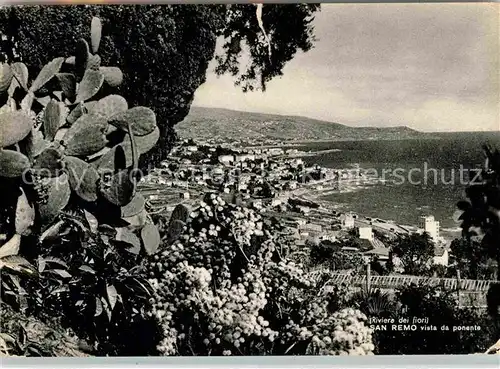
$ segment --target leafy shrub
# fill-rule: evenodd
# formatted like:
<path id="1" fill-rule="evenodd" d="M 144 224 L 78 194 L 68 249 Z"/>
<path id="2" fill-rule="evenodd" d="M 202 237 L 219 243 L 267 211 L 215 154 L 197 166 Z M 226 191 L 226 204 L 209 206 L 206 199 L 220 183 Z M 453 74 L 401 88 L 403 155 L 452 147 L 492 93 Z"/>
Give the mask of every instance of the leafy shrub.
<path id="1" fill-rule="evenodd" d="M 364 267 L 365 263 L 363 257 L 357 252 L 342 251 L 342 247 L 344 246 L 344 242 L 328 242 L 323 241 L 318 245 L 311 245 L 310 252 L 310 261 L 313 266 L 324 266 L 333 270 L 359 269 Z"/>
<path id="2" fill-rule="evenodd" d="M 434 244 L 428 233 L 418 234 L 417 232 L 409 235 L 399 236 L 397 239 L 393 240 L 392 249 L 393 254 L 399 258 L 404 269 L 404 274 L 415 275 L 419 275 L 424 276 L 428 274 L 434 252 Z"/>
<path id="3" fill-rule="evenodd" d="M 406 317 L 429 318 L 429 323 L 424 325 L 435 325 L 438 330 L 423 330 L 419 328 L 415 331 L 393 330 L 375 330 L 373 336 L 377 354 L 385 355 L 432 354 L 468 354 L 476 352 L 484 352 L 495 337 L 490 319 L 483 312 L 459 307 L 456 297 L 452 293 L 440 287 L 433 287 L 425 285 L 409 285 L 397 291 L 394 297 L 378 293 L 365 293 L 363 297 L 357 296 L 356 306 L 368 316 L 401 318 Z M 479 326 L 480 330 L 457 331 L 453 332 L 453 328 L 458 326 Z M 449 326 L 449 330 L 440 330 L 443 325 Z"/>
<path id="4" fill-rule="evenodd" d="M 62 308 L 61 324 L 69 326 L 94 344 L 100 354 L 113 354 L 117 352 L 113 339 L 122 339 L 115 328 L 125 329 L 142 318 L 141 308 L 152 290 L 144 278 L 140 262 L 142 255 L 156 251 L 160 242 L 159 233 L 145 209 L 145 199 L 137 191 L 139 156 L 153 147 L 159 138 L 155 114 L 147 107 L 129 107 L 124 97 L 106 92 L 122 83 L 123 75 L 119 68 L 101 65 L 101 59 L 97 52 L 100 42 L 102 25 L 100 19 L 92 18 L 91 46 L 83 38 L 78 41 L 74 56 L 56 58 L 44 66 L 36 78 L 30 79 L 28 68 L 22 63 L 1 64 L 0 93 L 4 104 L 0 109 L 0 183 L 8 195 L 3 197 L 2 231 L 8 240 L 0 248 L 0 269 L 5 272 L 2 276 L 2 298 L 23 311 L 37 315 L 58 316 Z M 31 276 L 29 280 L 21 280 L 18 274 Z"/>
<path id="5" fill-rule="evenodd" d="M 250 209 L 227 203 L 216 194 L 208 195 L 199 206 L 188 213 L 183 207 L 175 211 L 163 245 L 150 264 L 151 283 L 158 290 L 152 301 L 152 309 L 149 314 L 157 319 L 163 328 L 164 338 L 158 348 L 163 355 L 228 355 L 299 354 L 370 354 L 374 349 L 371 343 L 371 331 L 363 324 L 367 317 L 353 309 L 337 310 L 331 294 L 323 291 L 324 279 L 305 272 L 301 266 L 280 257 L 277 251 L 280 247 L 275 241 L 271 224 L 263 221 L 259 214 Z"/>
<path id="6" fill-rule="evenodd" d="M 496 261 L 497 279 L 500 280 L 500 249 L 498 241 L 500 238 L 500 151 L 485 144 L 483 148 L 486 157 L 485 164 L 481 171 L 479 180 L 472 184 L 466 189 L 467 201 L 462 201 L 458 202 L 457 207 L 463 212 L 459 219 L 462 220 L 461 228 L 466 244 L 470 245 L 472 249 L 466 250 L 466 254 L 469 258 L 478 259 L 478 248 L 482 260 L 489 258 Z M 496 335 L 500 335 L 500 291 L 499 284 L 492 284 L 488 293 L 488 310 L 493 318 L 496 329 Z M 477 261 L 473 268 L 477 270 Z M 475 242 L 480 242 L 480 246 Z"/>
<path id="7" fill-rule="evenodd" d="M 82 357 L 89 356 L 82 349 L 81 345 L 78 339 L 64 331 L 61 327 L 54 327 L 32 317 L 28 317 L 15 311 L 5 304 L 0 304 L 0 311 L 2 318 L 0 321 L 0 357 L 5 356 L 63 356 Z"/>

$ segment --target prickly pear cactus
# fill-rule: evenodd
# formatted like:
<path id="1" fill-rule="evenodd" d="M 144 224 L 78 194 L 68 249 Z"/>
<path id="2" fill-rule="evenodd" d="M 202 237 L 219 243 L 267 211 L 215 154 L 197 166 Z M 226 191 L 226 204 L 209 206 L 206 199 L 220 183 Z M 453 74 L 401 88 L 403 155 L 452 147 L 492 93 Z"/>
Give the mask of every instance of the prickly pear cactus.
<path id="1" fill-rule="evenodd" d="M 121 228 L 115 235 L 123 242 L 129 242 L 137 252 L 138 245 L 149 254 L 158 247 L 159 235 L 144 207 L 144 198 L 135 191 L 139 177 L 137 167 L 139 156 L 152 148 L 159 138 L 155 113 L 147 107 L 129 107 L 127 101 L 120 95 L 106 95 L 106 91 L 121 84 L 124 76 L 118 67 L 102 66 L 98 52 L 103 24 L 95 17 L 91 24 L 90 44 L 83 38 L 77 42 L 74 56 L 56 58 L 43 67 L 36 78 L 29 76 L 28 68 L 22 63 L 0 63 L 0 104 L 4 103 L 0 108 L 0 183 L 15 183 L 14 187 L 22 191 L 17 203 L 7 210 L 6 230 L 0 228 L 0 233 L 6 233 L 1 251 L 8 256 L 17 254 L 20 237 L 32 233 L 41 235 L 52 227 L 68 212 L 72 214 L 79 213 L 84 220 L 91 216 L 100 225 L 110 225 Z M 88 226 L 94 229 L 96 224 Z"/>

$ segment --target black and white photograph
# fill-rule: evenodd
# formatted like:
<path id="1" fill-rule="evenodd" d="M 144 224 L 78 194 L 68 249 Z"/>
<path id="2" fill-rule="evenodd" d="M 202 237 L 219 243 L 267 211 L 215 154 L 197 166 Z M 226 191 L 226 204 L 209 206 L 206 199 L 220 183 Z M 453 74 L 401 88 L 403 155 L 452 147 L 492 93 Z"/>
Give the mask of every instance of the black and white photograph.
<path id="1" fill-rule="evenodd" d="M 500 355 L 500 5 L 496 3 L 248 3 L 176 4 L 0 5 L 0 357 L 327 356 L 403 355 Z"/>

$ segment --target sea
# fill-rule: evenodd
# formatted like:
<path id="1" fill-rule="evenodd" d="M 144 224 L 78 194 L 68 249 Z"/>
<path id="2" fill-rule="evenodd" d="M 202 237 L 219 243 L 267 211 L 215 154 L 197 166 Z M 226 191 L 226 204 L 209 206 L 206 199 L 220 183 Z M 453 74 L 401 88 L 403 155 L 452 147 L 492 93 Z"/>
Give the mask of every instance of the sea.
<path id="1" fill-rule="evenodd" d="M 330 193 L 321 199 L 334 203 L 339 210 L 356 212 L 363 215 L 394 221 L 399 224 L 416 226 L 421 216 L 433 215 L 440 222 L 443 232 L 459 232 L 458 212 L 456 206 L 457 202 L 465 198 L 464 189 L 470 184 L 485 161 L 482 145 L 487 144 L 500 149 L 500 131 L 496 132 L 469 132 L 433 134 L 422 139 L 400 140 L 379 140 L 308 143 L 298 148 L 308 151 L 318 152 L 318 155 L 305 157 L 306 162 L 330 168 L 353 168 L 357 166 L 381 180 L 367 186 L 359 186 L 355 190 Z M 332 150 L 321 155 L 320 150 Z"/>

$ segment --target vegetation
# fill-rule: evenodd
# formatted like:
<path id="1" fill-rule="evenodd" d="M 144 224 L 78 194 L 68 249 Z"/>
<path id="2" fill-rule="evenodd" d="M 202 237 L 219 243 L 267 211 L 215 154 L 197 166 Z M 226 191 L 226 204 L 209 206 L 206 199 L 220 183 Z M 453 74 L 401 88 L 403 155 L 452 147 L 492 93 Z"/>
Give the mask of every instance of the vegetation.
<path id="1" fill-rule="evenodd" d="M 188 116 L 175 127 L 180 137 L 201 140 L 213 139 L 215 135 L 221 140 L 230 142 L 243 140 L 240 132 L 245 132 L 245 140 L 258 141 L 272 140 L 283 141 L 326 140 L 327 137 L 329 141 L 342 140 L 364 140 L 368 138 L 377 140 L 384 139 L 394 140 L 416 138 L 422 137 L 426 134 L 413 130 L 407 127 L 386 127 L 382 128 L 364 127 L 352 127 L 337 123 L 317 120 L 301 116 L 291 116 L 259 113 L 245 112 L 226 109 L 197 107 L 192 107 Z M 237 120 L 238 124 L 234 124 Z"/>
<path id="2" fill-rule="evenodd" d="M 202 82 L 218 36 L 224 36 L 223 55 L 218 57 L 217 73 L 231 73 L 244 90 L 264 89 L 298 50 L 308 50 L 312 45 L 311 17 L 318 5 L 269 5 L 260 18 L 253 5 L 209 6 L 89 6 L 0 8 L 0 31 L 16 38 L 21 61 L 3 44 L 9 62 L 0 64 L 0 191 L 0 227 L 1 313 L 0 354 L 13 356 L 160 355 L 343 355 L 459 353 L 482 352 L 497 333 L 485 330 L 456 332 L 450 330 L 380 331 L 369 328 L 368 317 L 416 316 L 436 317 L 438 325 L 457 326 L 490 325 L 490 317 L 459 307 L 455 297 L 439 288 L 412 285 L 393 295 L 368 290 L 351 295 L 347 287 L 331 284 L 331 269 L 356 268 L 363 264 L 360 255 L 342 252 L 343 243 L 322 243 L 312 248 L 310 255 L 295 255 L 295 261 L 327 266 L 324 271 L 291 260 L 289 242 L 282 236 L 279 221 L 268 219 L 238 201 L 228 201 L 214 192 L 190 208 L 179 204 L 168 219 L 147 214 L 144 197 L 138 192 L 140 157 L 163 158 L 175 138 L 171 128 L 186 115 L 195 90 Z M 470 203 L 461 202 L 465 243 L 455 243 L 458 268 L 471 260 L 478 266 L 471 271 L 479 274 L 484 258 L 477 249 L 467 249 L 468 244 L 487 251 L 489 257 L 498 261 L 498 174 L 500 153 L 489 151 L 484 186 L 468 191 Z M 443 273 L 428 267 L 434 251 L 428 235 L 413 235 L 396 240 L 393 249 L 408 274 Z M 498 321 L 498 284 L 488 294 L 490 316 Z M 244 70 L 236 63 L 243 52 L 242 42 L 248 46 L 251 62 Z M 317 207 L 317 203 L 295 200 L 289 205 Z M 79 36 L 90 32 L 90 43 Z M 347 244 L 357 246 L 352 234 Z M 150 154 L 155 144 L 163 149 Z M 482 231 L 480 242 L 472 234 Z M 74 22 L 75 29 L 67 29 L 68 22 Z M 150 99 L 153 110 L 144 106 Z M 118 61 L 123 70 L 113 66 Z"/>
<path id="3" fill-rule="evenodd" d="M 324 241 L 317 245 L 310 245 L 310 253 L 309 257 L 312 267 L 321 266 L 335 270 L 345 270 L 350 269 L 359 270 L 364 267 L 365 263 L 359 253 L 344 251 L 342 251 L 342 247 L 346 245 L 346 242 L 326 242 Z M 347 245 L 351 246 L 351 243 L 347 241 Z"/>
<path id="4" fill-rule="evenodd" d="M 394 241 L 392 247 L 393 254 L 399 258 L 402 264 L 404 270 L 404 274 L 415 275 L 427 275 L 430 267 L 430 264 L 434 255 L 434 244 L 427 233 L 420 234 L 414 233 L 413 234 L 401 236 Z"/>
<path id="5" fill-rule="evenodd" d="M 0 248 L 0 267 L 2 271 L 2 300 L 23 312 L 44 319 L 57 318 L 63 327 L 68 327 L 93 345 L 96 351 L 105 354 L 114 353 L 122 348 L 123 331 L 142 318 L 141 308 L 152 290 L 143 277 L 140 260 L 144 254 L 153 254 L 160 244 L 159 233 L 145 210 L 145 199 L 137 191 L 139 155 L 145 153 L 157 142 L 159 134 L 154 113 L 147 107 L 129 107 L 124 97 L 106 92 L 112 87 L 120 84 L 122 73 L 117 67 L 102 66 L 97 50 L 100 42 L 102 25 L 99 18 L 92 18 L 90 45 L 83 38 L 78 41 L 74 56 L 56 58 L 44 66 L 35 78 L 31 78 L 25 63 L 2 64 L 0 91 L 3 105 L 0 109 L 0 172 L 2 189 L 12 196 L 2 196 L 1 232 L 6 240 Z"/>
<path id="6" fill-rule="evenodd" d="M 451 245 L 451 261 L 454 266 L 451 269 L 455 271 L 454 276 L 458 270 L 461 278 L 476 279 L 495 279 L 495 273 L 497 269 L 496 261 L 490 258 L 486 249 L 484 249 L 484 245 L 478 240 L 464 237 L 464 238 L 454 240 Z"/>
<path id="7" fill-rule="evenodd" d="M 83 345 L 79 342 L 77 338 L 68 334 L 60 327 L 53 327 L 33 317 L 27 317 L 26 315 L 15 312 L 12 308 L 4 304 L 0 304 L 0 311 L 2 318 L 0 321 L 0 357 L 5 356 L 60 356 L 83 357 L 88 356 Z"/>
<path id="8" fill-rule="evenodd" d="M 483 258 L 486 256 L 496 261 L 497 268 L 500 265 L 500 248 L 498 242 L 500 238 L 500 151 L 485 145 L 484 150 L 486 159 L 484 167 L 481 173 L 480 183 L 475 183 L 468 187 L 466 193 L 468 200 L 459 202 L 457 206 L 463 212 L 459 219 L 463 220 L 461 225 L 464 242 L 473 247 L 478 247 L 477 240 L 480 244 L 480 247 L 483 252 Z M 495 335 L 500 336 L 500 291 L 499 284 L 495 284 L 490 287 L 488 294 L 488 310 L 493 318 L 497 330 Z M 466 253 L 476 259 L 477 251 L 471 248 Z M 497 277 L 500 281 L 500 274 L 497 269 Z"/>
<path id="9" fill-rule="evenodd" d="M 355 295 L 348 301 L 348 305 L 357 307 L 366 314 L 373 317 L 389 318 L 412 317 L 422 318 L 429 317 L 428 326 L 434 325 L 437 330 L 384 330 L 374 328 L 373 337 L 376 349 L 376 354 L 386 355 L 431 354 L 469 354 L 475 352 L 484 352 L 492 340 L 496 340 L 495 332 L 489 328 L 492 328 L 491 320 L 488 316 L 480 312 L 459 307 L 456 296 L 440 287 L 434 287 L 423 285 L 410 285 L 401 289 L 393 296 L 384 294 L 379 291 L 370 291 Z M 480 327 L 476 330 L 453 331 L 453 327 Z M 441 329 L 445 325 L 450 329 Z"/>
<path id="10" fill-rule="evenodd" d="M 142 167 L 148 163 L 157 164 L 167 156 L 175 139 L 173 126 L 184 119 L 188 113 L 196 89 L 204 82 L 208 64 L 215 54 L 217 37 L 222 37 L 224 41 L 222 54 L 217 55 L 217 72 L 235 75 L 235 81 L 245 90 L 263 89 L 271 79 L 282 74 L 284 66 L 299 50 L 306 51 L 312 47 L 313 37 L 312 19 L 314 14 L 319 8 L 319 4 L 266 4 L 262 12 L 262 21 L 266 33 L 272 40 L 270 45 L 266 42 L 256 14 L 256 7 L 248 4 L 227 5 L 177 5 L 55 6 L 27 6 L 3 7 L 0 11 L 0 32 L 17 43 L 16 52 L 34 75 L 56 55 L 70 55 L 82 34 L 88 34 L 91 17 L 98 16 L 104 25 L 100 49 L 103 64 L 118 65 L 123 69 L 124 80 L 118 91 L 132 106 L 150 106 L 158 117 L 160 136 L 159 143 L 142 158 Z M 240 57 L 248 51 L 250 63 L 240 64 Z M 11 50 L 0 50 L 5 53 L 12 54 Z"/>
<path id="11" fill-rule="evenodd" d="M 374 348 L 371 342 L 371 331 L 365 326 L 366 316 L 353 309 L 335 310 L 330 295 L 322 292 L 325 280 L 323 275 L 307 274 L 301 266 L 287 260 L 282 254 L 272 224 L 263 220 L 259 214 L 250 209 L 227 203 L 215 194 L 210 194 L 195 210 L 172 219 L 171 228 L 176 230 L 167 235 L 168 242 L 150 262 L 151 284 L 158 288 L 149 314 L 157 319 L 163 330 L 164 338 L 158 347 L 159 352 L 168 355 L 265 355 L 302 354 L 345 354 L 358 355 L 371 354 Z"/>

